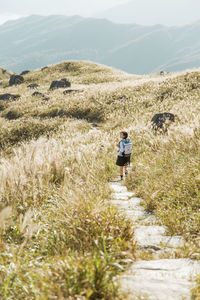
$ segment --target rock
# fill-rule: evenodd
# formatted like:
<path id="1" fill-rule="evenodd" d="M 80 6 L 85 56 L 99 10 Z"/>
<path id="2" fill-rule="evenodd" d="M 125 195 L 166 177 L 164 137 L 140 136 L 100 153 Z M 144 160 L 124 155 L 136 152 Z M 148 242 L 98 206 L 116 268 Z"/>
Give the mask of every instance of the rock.
<path id="1" fill-rule="evenodd" d="M 146 249 L 144 250 L 149 249 L 150 249 L 154 251 L 161 251 L 162 249 L 162 248 L 155 245 L 148 245 L 143 247 L 139 246 L 138 245 L 138 249 L 142 250 Z M 163 248 L 166 249 L 168 248 Z"/>
<path id="2" fill-rule="evenodd" d="M 125 95 L 120 97 L 116 100 L 120 101 L 124 101 L 130 99 Z"/>
<path id="3" fill-rule="evenodd" d="M 164 71 L 160 71 L 160 74 L 161 76 L 165 74 L 165 72 Z"/>
<path id="4" fill-rule="evenodd" d="M 165 90 L 160 93 L 157 98 L 159 100 L 162 102 L 165 98 L 170 97 L 172 96 L 173 90 L 168 88 L 168 89 Z"/>
<path id="5" fill-rule="evenodd" d="M 5 103 L 2 103 L 0 100 L 0 112 L 4 111 L 7 107 L 6 108 Z"/>
<path id="6" fill-rule="evenodd" d="M 113 182 L 110 183 L 110 187 L 113 193 L 112 195 L 113 199 L 109 202 L 119 209 L 119 213 L 128 217 L 131 221 L 135 221 L 133 225 L 135 241 L 139 251 L 149 252 L 150 251 L 154 259 L 150 260 L 140 260 L 134 263 L 126 270 L 124 274 L 120 275 L 115 278 L 116 283 L 119 284 L 122 295 L 128 300 L 140 299 L 163 300 L 167 299 L 174 300 L 191 299 L 190 294 L 192 286 L 193 287 L 195 276 L 200 273 L 200 262 L 189 259 L 158 259 L 164 255 L 175 257 L 175 252 L 177 248 L 184 246 L 184 239 L 180 236 L 165 236 L 166 230 L 165 226 L 152 225 L 156 220 L 155 216 L 148 214 L 141 205 L 142 199 L 135 197 L 129 198 L 130 193 L 127 192 L 127 188 L 120 182 Z M 140 218 L 149 219 L 149 217 L 155 219 L 151 219 L 148 226 L 140 225 Z"/>
<path id="7" fill-rule="evenodd" d="M 7 94 L 0 94 L 0 101 L 13 101 L 20 97 L 19 95 L 15 95 L 6 93 Z"/>
<path id="8" fill-rule="evenodd" d="M 18 85 L 23 83 L 24 81 L 24 80 L 23 76 L 19 75 L 11 75 L 10 78 L 9 82 L 9 86 Z"/>
<path id="9" fill-rule="evenodd" d="M 48 68 L 46 65 L 45 67 L 41 68 L 41 72 L 42 71 Z"/>
<path id="10" fill-rule="evenodd" d="M 99 126 L 97 124 L 90 122 L 89 121 L 90 126 L 91 124 L 92 130 L 100 130 Z M 101 148 L 105 147 L 103 146 L 105 145 L 101 145 Z"/>
<path id="11" fill-rule="evenodd" d="M 122 193 L 127 191 L 127 188 L 126 187 L 121 185 L 121 184 L 115 182 L 111 182 L 113 183 L 110 183 L 110 188 L 111 188 L 113 192 L 118 193 Z"/>
<path id="12" fill-rule="evenodd" d="M 186 82 L 189 82 L 190 77 L 190 73 L 186 73 L 185 78 L 184 78 Z"/>
<path id="13" fill-rule="evenodd" d="M 73 92 L 79 92 L 77 90 L 69 89 L 67 91 L 66 89 L 63 93 L 64 95 L 69 94 Z"/>
<path id="14" fill-rule="evenodd" d="M 128 200 L 129 198 L 130 197 L 134 195 L 133 193 L 125 192 L 121 193 L 113 193 L 111 196 L 113 200 Z"/>
<path id="15" fill-rule="evenodd" d="M 48 97 L 44 97 L 43 100 L 45 101 L 49 101 L 51 99 Z"/>
<path id="16" fill-rule="evenodd" d="M 180 236 L 166 236 L 164 235 L 166 230 L 163 226 L 159 226 L 154 225 L 150 226 L 138 226 L 135 230 L 135 239 L 136 239 L 139 246 L 144 248 L 149 246 L 150 245 L 159 246 L 161 242 L 166 247 L 172 247 L 176 248 L 185 246 L 184 245 L 184 239 Z"/>
<path id="17" fill-rule="evenodd" d="M 111 200 L 111 204 L 117 206 L 120 210 L 124 210 L 126 211 L 131 209 L 133 210 L 134 208 L 134 211 L 139 203 L 140 205 L 140 201 L 142 201 L 138 198 L 132 198 L 129 200 Z"/>
<path id="18" fill-rule="evenodd" d="M 34 97 L 45 97 L 45 95 L 37 91 L 36 91 L 31 95 Z"/>
<path id="19" fill-rule="evenodd" d="M 6 119 L 10 120 L 14 120 L 20 118 L 21 114 L 20 116 L 20 113 L 14 110 L 10 110 L 12 111 L 8 111 L 4 116 Z"/>
<path id="20" fill-rule="evenodd" d="M 26 87 L 29 88 L 34 89 L 39 87 L 39 85 L 37 84 L 31 84 Z"/>
<path id="21" fill-rule="evenodd" d="M 146 213 L 145 216 L 146 217 L 142 220 L 141 220 L 140 224 L 142 225 L 147 225 L 145 226 L 150 225 L 156 224 L 155 225 L 157 224 L 157 220 L 154 214 L 152 213 Z"/>
<path id="22" fill-rule="evenodd" d="M 121 286 L 121 291 L 126 291 L 128 295 L 127 299 L 136 299 L 145 295 L 147 299 L 162 300 L 168 299 L 169 300 L 174 300 L 191 299 L 190 294 L 193 284 L 190 280 L 194 280 L 195 276 L 200 273 L 200 262 L 187 259 L 161 259 L 159 260 L 146 261 L 142 260 L 137 262 L 133 264 L 126 274 L 119 277 L 119 281 Z"/>
<path id="23" fill-rule="evenodd" d="M 191 83 L 191 90 L 198 89 L 200 86 L 200 85 L 197 81 L 196 83 Z"/>
<path id="24" fill-rule="evenodd" d="M 50 86 L 50 89 L 59 88 L 63 88 L 72 86 L 70 85 L 72 84 L 68 81 L 66 81 L 68 80 L 64 78 L 58 81 L 53 81 Z"/>
<path id="25" fill-rule="evenodd" d="M 65 110 L 61 109 L 58 113 L 59 118 L 60 117 L 62 117 L 66 114 Z"/>
<path id="26" fill-rule="evenodd" d="M 165 129 L 165 127 L 166 123 L 171 122 L 175 122 L 175 115 L 171 113 L 165 113 L 167 112 L 163 113 L 155 114 L 151 121 L 153 130 L 157 131 L 157 130 L 161 129 L 161 130 Z"/>
<path id="27" fill-rule="evenodd" d="M 146 217 L 146 213 L 143 207 L 139 206 L 136 206 L 134 210 L 133 209 L 127 210 L 125 212 L 127 219 L 131 220 L 133 222 L 137 222 L 135 221 L 139 222 L 140 218 L 141 220 Z"/>
<path id="28" fill-rule="evenodd" d="M 26 71 L 23 71 L 19 74 L 22 76 L 27 74 L 31 71 L 27 70 L 24 70 Z"/>

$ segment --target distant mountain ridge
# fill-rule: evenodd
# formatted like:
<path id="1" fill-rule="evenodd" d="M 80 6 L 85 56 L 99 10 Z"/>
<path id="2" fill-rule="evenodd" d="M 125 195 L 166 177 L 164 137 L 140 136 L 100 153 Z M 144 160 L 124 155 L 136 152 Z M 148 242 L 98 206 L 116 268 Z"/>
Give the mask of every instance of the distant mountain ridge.
<path id="1" fill-rule="evenodd" d="M 63 16 L 35 16 L 35 15 L 13 21 L 10 21 L 0 26 L 0 39 L 1 43 L 0 54 L 0 66 L 11 71 L 20 72 L 26 69 L 35 69 L 46 65 L 55 63 L 66 60 L 89 60 L 115 67 L 131 73 L 142 74 L 156 72 L 162 69 L 166 71 L 176 71 L 200 66 L 200 21 L 184 27 L 167 27 L 159 25 L 153 26 L 144 26 L 133 24 L 116 24 L 104 19 L 85 18 L 78 16 L 69 17 Z"/>
<path id="2" fill-rule="evenodd" d="M 156 24 L 161 24 L 167 26 L 184 26 L 195 22 L 200 19 L 200 13 L 199 15 L 200 7 L 200 0 L 129 0 L 129 1 L 115 6 L 102 12 L 95 15 L 97 17 L 106 18 L 114 22 L 128 24 L 135 23 L 147 26 L 150 26 Z"/>

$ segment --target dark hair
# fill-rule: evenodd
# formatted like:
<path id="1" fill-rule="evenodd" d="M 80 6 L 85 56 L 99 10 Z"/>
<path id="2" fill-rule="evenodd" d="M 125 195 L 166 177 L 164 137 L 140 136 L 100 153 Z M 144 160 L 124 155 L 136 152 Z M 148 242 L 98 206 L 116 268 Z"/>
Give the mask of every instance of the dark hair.
<path id="1" fill-rule="evenodd" d="M 125 139 L 128 137 L 128 133 L 125 131 L 120 132 L 122 133 Z"/>

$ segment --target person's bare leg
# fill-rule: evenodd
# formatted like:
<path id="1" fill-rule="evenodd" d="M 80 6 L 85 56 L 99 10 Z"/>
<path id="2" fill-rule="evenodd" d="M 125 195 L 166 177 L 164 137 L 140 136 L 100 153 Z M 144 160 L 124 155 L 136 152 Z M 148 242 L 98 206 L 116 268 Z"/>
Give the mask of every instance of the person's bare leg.
<path id="1" fill-rule="evenodd" d="M 122 180 L 123 178 L 123 166 L 120 166 L 120 176 Z"/>
<path id="2" fill-rule="evenodd" d="M 127 170 L 128 166 L 126 166 L 124 167 L 125 171 L 125 175 L 129 174 L 128 173 L 128 168 Z"/>

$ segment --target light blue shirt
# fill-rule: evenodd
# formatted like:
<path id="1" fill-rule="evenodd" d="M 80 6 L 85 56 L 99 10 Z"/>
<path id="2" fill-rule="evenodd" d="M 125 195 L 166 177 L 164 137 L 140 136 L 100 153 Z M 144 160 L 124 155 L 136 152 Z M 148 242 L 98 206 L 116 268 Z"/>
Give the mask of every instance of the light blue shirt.
<path id="1" fill-rule="evenodd" d="M 123 153 L 125 150 L 125 148 L 123 140 L 120 141 L 119 154 L 118 155 L 122 157 L 123 157 Z"/>
<path id="2" fill-rule="evenodd" d="M 118 156 L 123 157 L 123 154 L 125 150 L 125 145 L 124 144 L 131 141 L 130 140 L 129 138 L 126 139 L 122 139 L 120 142 L 119 147 L 119 151 Z"/>

